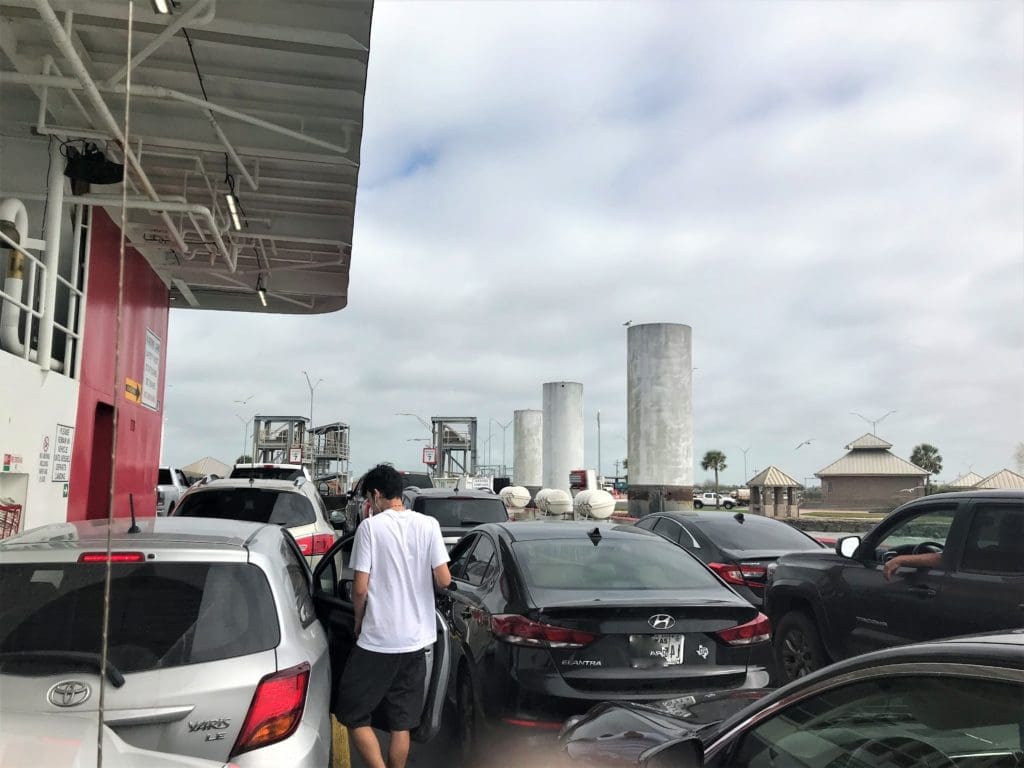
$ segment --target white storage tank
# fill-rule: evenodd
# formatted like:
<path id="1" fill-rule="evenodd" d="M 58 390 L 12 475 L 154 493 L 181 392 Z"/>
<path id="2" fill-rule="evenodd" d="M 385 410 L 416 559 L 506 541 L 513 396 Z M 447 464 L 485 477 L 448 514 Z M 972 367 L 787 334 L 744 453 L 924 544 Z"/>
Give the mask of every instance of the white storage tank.
<path id="1" fill-rule="evenodd" d="M 545 513 L 552 516 L 564 516 L 573 512 L 573 500 L 569 493 L 561 489 L 551 489 L 550 493 L 545 498 Z"/>
<path id="2" fill-rule="evenodd" d="M 551 493 L 553 489 L 547 488 L 543 488 L 538 491 L 534 497 L 534 503 L 537 510 L 543 514 L 547 514 L 546 503 L 547 496 Z"/>
<path id="3" fill-rule="evenodd" d="M 570 472 L 584 466 L 584 419 L 583 384 L 576 382 L 559 381 L 544 383 L 542 389 L 543 411 L 543 482 L 546 487 L 570 491 Z"/>
<path id="4" fill-rule="evenodd" d="M 577 517 L 588 517 L 594 519 L 602 520 L 610 518 L 615 509 L 616 501 L 611 494 L 603 490 L 584 490 L 577 494 L 574 500 L 574 510 Z"/>
<path id="5" fill-rule="evenodd" d="M 525 487 L 512 485 L 502 488 L 499 495 L 506 506 L 510 511 L 519 511 L 525 508 L 531 499 L 529 491 Z"/>
<path id="6" fill-rule="evenodd" d="M 539 410 L 515 410 L 514 414 L 513 439 L 513 476 L 512 480 L 515 485 L 536 488 L 543 484 L 543 412 Z"/>

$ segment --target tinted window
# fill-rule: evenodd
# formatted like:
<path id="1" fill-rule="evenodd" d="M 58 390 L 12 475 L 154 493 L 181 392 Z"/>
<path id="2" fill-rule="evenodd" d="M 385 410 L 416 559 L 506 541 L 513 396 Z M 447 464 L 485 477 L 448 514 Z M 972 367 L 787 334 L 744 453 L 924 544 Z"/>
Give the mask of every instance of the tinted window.
<path id="1" fill-rule="evenodd" d="M 160 469 L 158 475 L 158 485 L 172 485 L 173 483 L 172 477 L 171 473 L 169 469 Z"/>
<path id="2" fill-rule="evenodd" d="M 967 538 L 963 559 L 963 569 L 978 572 L 1007 573 L 1024 573 L 1024 505 L 1014 504 L 990 504 L 977 505 Z"/>
<path id="3" fill-rule="evenodd" d="M 137 672 L 229 658 L 272 649 L 279 643 L 279 627 L 271 590 L 260 568 L 242 563 L 145 563 L 113 565 L 110 601 L 109 658 L 121 672 Z M 99 653 L 101 649 L 105 564 L 54 564 L 0 564 L 0 581 L 4 586 L 5 599 L 0 604 L 0 653 L 24 651 L 79 651 Z"/>
<path id="4" fill-rule="evenodd" d="M 491 570 L 495 552 L 494 546 L 490 538 L 485 535 L 480 535 L 478 544 L 473 549 L 465 565 L 464 577 L 470 584 L 479 585 L 485 580 Z"/>
<path id="5" fill-rule="evenodd" d="M 682 550 L 660 539 L 643 535 L 616 538 L 606 537 L 596 546 L 582 532 L 579 539 L 559 539 L 516 542 L 512 546 L 520 565 L 521 572 L 528 585 L 539 588 L 588 590 L 619 589 L 633 590 L 694 588 L 721 589 L 721 585 L 703 566 Z"/>
<path id="6" fill-rule="evenodd" d="M 403 489 L 410 487 L 425 488 L 432 488 L 433 484 L 431 479 L 428 475 L 420 473 L 403 473 L 402 476 Z"/>
<path id="7" fill-rule="evenodd" d="M 184 497 L 174 511 L 175 516 L 218 518 L 261 523 L 268 523 L 291 527 L 312 524 L 316 520 L 312 503 L 300 492 L 244 487 L 200 490 Z"/>
<path id="8" fill-rule="evenodd" d="M 470 535 L 458 543 L 452 553 L 452 557 L 449 568 L 453 578 L 460 580 L 465 580 L 465 570 L 468 563 L 476 542 L 480 536 L 477 535 Z"/>
<path id="9" fill-rule="evenodd" d="M 957 508 L 952 507 L 931 507 L 909 518 L 904 518 L 885 534 L 878 546 L 885 551 L 901 547 L 908 550 L 919 544 L 929 541 L 944 545 Z"/>
<path id="10" fill-rule="evenodd" d="M 880 766 L 959 766 L 963 768 L 986 768 L 1017 764 L 1014 755 L 1021 750 L 1021 724 L 1024 720 L 1024 699 L 1020 686 L 1004 683 L 948 677 L 894 677 L 853 684 L 811 697 L 780 712 L 746 734 L 728 763 L 731 768 L 842 766 L 846 768 L 876 768 Z"/>
<path id="11" fill-rule="evenodd" d="M 249 479 L 250 477 L 257 480 L 276 480 L 293 481 L 304 475 L 301 469 L 275 467 L 256 467 L 254 468 L 234 468 L 229 477 L 232 479 Z"/>
<path id="12" fill-rule="evenodd" d="M 508 519 L 506 508 L 500 498 L 445 498 L 439 499 L 420 497 L 414 503 L 414 510 L 435 518 L 442 527 L 461 527 L 493 522 L 502 522 Z"/>
<path id="13" fill-rule="evenodd" d="M 652 530 L 656 533 L 666 538 L 671 541 L 679 542 L 681 538 L 681 529 L 679 525 L 673 521 L 666 518 L 659 518 L 656 522 Z"/>
<path id="14" fill-rule="evenodd" d="M 820 549 L 818 543 L 797 529 L 785 523 L 775 523 L 758 518 L 754 520 L 745 515 L 745 521 L 741 524 L 731 513 L 725 520 L 701 524 L 701 529 L 710 540 L 719 547 L 732 550 L 779 550 L 792 551 L 797 550 Z"/>

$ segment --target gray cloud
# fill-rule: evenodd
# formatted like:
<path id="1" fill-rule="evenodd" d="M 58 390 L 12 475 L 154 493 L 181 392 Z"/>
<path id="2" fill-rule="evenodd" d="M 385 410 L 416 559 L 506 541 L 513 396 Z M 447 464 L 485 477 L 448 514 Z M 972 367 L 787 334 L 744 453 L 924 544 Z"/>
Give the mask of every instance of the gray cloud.
<path id="1" fill-rule="evenodd" d="M 771 461 L 800 479 L 823 467 L 869 426 L 850 414 L 899 410 L 878 427 L 904 457 L 921 440 L 939 445 L 950 476 L 971 466 L 984 474 L 1009 463 L 1024 432 L 1024 161 L 1023 10 L 1012 3 L 518 3 L 423 2 L 377 4 L 349 308 L 315 318 L 174 311 L 171 319 L 166 457 L 181 463 L 207 453 L 234 459 L 243 435 L 231 401 L 256 392 L 251 405 L 262 412 L 309 412 L 303 368 L 327 381 L 317 390 L 316 417 L 350 421 L 357 469 L 384 458 L 416 465 L 424 428 L 395 412 L 479 416 L 485 438 L 491 416 L 505 423 L 515 408 L 540 407 L 541 382 L 567 378 L 585 383 L 588 464 L 597 463 L 595 411 L 601 409 L 604 470 L 625 453 L 625 320 L 686 322 L 694 327 L 696 456 L 717 447 L 731 457 L 725 479 L 739 482 L 747 445 L 749 474 Z M 495 426 L 491 457 L 500 460 L 500 431 Z"/>

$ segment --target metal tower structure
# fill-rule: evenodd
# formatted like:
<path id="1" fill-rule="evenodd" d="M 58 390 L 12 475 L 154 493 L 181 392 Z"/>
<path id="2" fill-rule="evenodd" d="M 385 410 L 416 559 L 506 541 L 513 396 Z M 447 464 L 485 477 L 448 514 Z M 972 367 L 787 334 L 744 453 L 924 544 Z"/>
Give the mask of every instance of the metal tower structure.
<path id="1" fill-rule="evenodd" d="M 432 417 L 432 443 L 436 453 L 436 463 L 433 469 L 433 477 L 444 478 L 475 475 L 477 471 L 477 417 Z"/>

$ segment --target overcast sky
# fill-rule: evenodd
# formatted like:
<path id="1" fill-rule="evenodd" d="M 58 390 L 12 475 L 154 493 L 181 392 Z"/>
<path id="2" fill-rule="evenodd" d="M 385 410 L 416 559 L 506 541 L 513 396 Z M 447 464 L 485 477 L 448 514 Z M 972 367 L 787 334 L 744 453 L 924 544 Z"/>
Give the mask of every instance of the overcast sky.
<path id="1" fill-rule="evenodd" d="M 182 465 L 208 454 L 230 463 L 242 449 L 242 417 L 258 412 L 308 414 L 309 396 L 302 369 L 325 381 L 316 391 L 315 420 L 350 423 L 355 471 L 382 460 L 417 469 L 426 429 L 404 413 L 478 416 L 484 441 L 491 417 L 506 424 L 516 408 L 540 408 L 543 381 L 584 382 L 587 466 L 597 465 L 596 410 L 601 410 L 603 471 L 625 455 L 625 322 L 684 322 L 694 329 L 694 457 L 716 448 L 729 456 L 723 482 L 741 482 L 747 452 L 747 476 L 772 463 L 802 481 L 844 453 L 843 446 L 871 428 L 850 411 L 874 417 L 896 408 L 877 428 L 904 458 L 923 440 L 941 449 L 945 480 L 971 467 L 983 475 L 1009 465 L 1024 431 L 1024 8 L 1020 2 L 511 2 L 378 2 L 376 6 L 348 309 L 316 318 L 173 310 L 170 323 L 165 460 Z M 502 432 L 495 426 L 490 457 L 501 462 Z M 231 401 L 255 395 L 244 410 Z M 511 464 L 512 428 L 504 448 Z"/>

